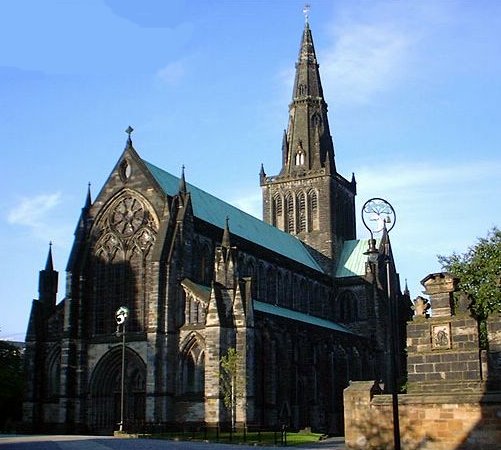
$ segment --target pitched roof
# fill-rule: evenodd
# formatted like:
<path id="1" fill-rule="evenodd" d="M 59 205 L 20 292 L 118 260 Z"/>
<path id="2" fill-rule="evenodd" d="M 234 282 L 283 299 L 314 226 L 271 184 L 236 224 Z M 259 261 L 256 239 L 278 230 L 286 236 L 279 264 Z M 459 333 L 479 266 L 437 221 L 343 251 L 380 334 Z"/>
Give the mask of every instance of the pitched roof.
<path id="1" fill-rule="evenodd" d="M 253 302 L 254 310 L 257 311 L 268 314 L 273 315 L 319 327 L 325 328 L 336 331 L 351 334 L 355 334 L 346 327 L 334 322 L 286 308 L 281 307 L 263 302 L 255 300 Z"/>
<path id="2" fill-rule="evenodd" d="M 191 196 L 194 216 L 223 230 L 228 216 L 231 233 L 251 242 L 266 248 L 315 270 L 323 273 L 322 269 L 300 240 L 290 234 L 284 232 L 275 227 L 260 220 L 217 198 L 193 185 L 187 183 L 187 189 Z M 170 196 L 178 195 L 179 189 L 179 178 L 143 160 L 146 166 L 165 193 Z"/>
<path id="3" fill-rule="evenodd" d="M 367 256 L 365 253 L 368 249 L 368 239 L 362 240 L 349 240 L 344 242 L 339 259 L 336 271 L 336 278 L 342 278 L 356 276 L 364 276 L 366 268 Z M 380 239 L 376 239 L 376 248 L 379 248 Z"/>

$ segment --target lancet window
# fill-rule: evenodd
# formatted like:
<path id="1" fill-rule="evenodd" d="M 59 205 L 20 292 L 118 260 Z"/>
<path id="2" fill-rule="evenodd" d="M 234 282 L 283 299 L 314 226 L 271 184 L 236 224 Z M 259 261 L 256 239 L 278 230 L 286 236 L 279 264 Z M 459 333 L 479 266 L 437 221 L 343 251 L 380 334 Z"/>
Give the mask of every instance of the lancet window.
<path id="1" fill-rule="evenodd" d="M 192 337 L 186 345 L 180 357 L 180 375 L 181 381 L 180 386 L 182 394 L 203 394 L 204 390 L 204 382 L 205 372 L 204 368 L 205 364 L 205 354 L 198 341 L 195 337 Z"/>
<path id="2" fill-rule="evenodd" d="M 313 189 L 308 192 L 308 226 L 309 230 L 319 230 L 319 218 L 318 197 L 317 190 Z"/>

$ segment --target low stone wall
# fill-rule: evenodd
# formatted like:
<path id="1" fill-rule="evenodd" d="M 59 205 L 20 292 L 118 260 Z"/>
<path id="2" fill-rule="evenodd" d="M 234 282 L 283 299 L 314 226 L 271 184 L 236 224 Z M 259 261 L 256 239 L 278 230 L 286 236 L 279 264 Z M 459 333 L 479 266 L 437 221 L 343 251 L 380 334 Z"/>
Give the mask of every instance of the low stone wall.
<path id="1" fill-rule="evenodd" d="M 403 449 L 451 450 L 458 449 L 473 449 L 492 450 L 500 448 L 501 436 L 501 392 L 491 393 L 440 394 L 436 395 L 425 394 L 399 395 L 400 436 Z M 393 448 L 392 401 L 391 395 L 377 395 L 378 389 L 373 382 L 352 382 L 344 392 L 345 424 L 345 438 L 347 449 Z"/>

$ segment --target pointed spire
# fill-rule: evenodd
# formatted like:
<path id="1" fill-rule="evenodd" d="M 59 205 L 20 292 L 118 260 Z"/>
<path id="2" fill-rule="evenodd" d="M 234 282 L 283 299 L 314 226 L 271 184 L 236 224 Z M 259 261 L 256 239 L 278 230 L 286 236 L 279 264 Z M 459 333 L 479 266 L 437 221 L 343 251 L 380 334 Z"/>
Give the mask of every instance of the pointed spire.
<path id="1" fill-rule="evenodd" d="M 85 210 L 87 210 L 91 207 L 92 203 L 91 196 L 91 184 L 89 181 L 88 186 L 86 201 L 84 207 Z"/>
<path id="2" fill-rule="evenodd" d="M 223 232 L 222 243 L 222 247 L 228 249 L 230 248 L 230 241 L 229 222 L 229 218 L 227 215 L 226 220 L 225 227 Z"/>
<path id="3" fill-rule="evenodd" d="M 185 167 L 186 166 L 182 165 L 182 171 L 179 186 L 179 192 L 182 194 L 186 194 L 187 192 L 187 188 L 185 178 Z"/>
<path id="4" fill-rule="evenodd" d="M 45 267 L 45 271 L 52 271 L 54 270 L 52 254 L 52 241 L 50 241 L 49 244 L 49 250 Z"/>
<path id="5" fill-rule="evenodd" d="M 410 292 L 408 287 L 408 283 L 407 279 L 405 279 L 405 283 L 404 294 L 405 295 L 409 297 L 410 297 Z"/>
<path id="6" fill-rule="evenodd" d="M 326 174 L 335 174 L 334 147 L 330 133 L 327 112 L 327 105 L 324 99 L 319 70 L 311 31 L 308 20 L 306 21 L 301 40 L 298 58 L 296 65 L 295 81 L 292 96 L 292 102 L 289 107 L 289 122 L 287 131 L 284 135 L 282 144 L 283 164 L 281 175 L 287 174 L 294 176 L 298 173 L 302 173 L 322 168 L 326 169 Z M 310 10 L 305 7 L 305 12 Z"/>
<path id="7" fill-rule="evenodd" d="M 263 182 L 264 184 L 266 178 L 266 174 L 265 172 L 263 163 L 261 163 L 261 168 L 259 174 L 260 184 L 263 185 Z"/>

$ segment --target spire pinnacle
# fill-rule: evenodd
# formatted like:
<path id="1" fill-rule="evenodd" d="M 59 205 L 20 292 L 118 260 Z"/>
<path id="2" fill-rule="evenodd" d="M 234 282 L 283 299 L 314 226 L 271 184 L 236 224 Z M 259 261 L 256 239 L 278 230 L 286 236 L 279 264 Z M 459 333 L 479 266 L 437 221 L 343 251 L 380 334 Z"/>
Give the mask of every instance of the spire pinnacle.
<path id="1" fill-rule="evenodd" d="M 52 241 L 50 241 L 49 244 L 49 250 L 45 267 L 46 272 L 47 271 L 53 271 L 54 269 L 53 265 L 52 252 Z"/>
<path id="2" fill-rule="evenodd" d="M 230 247 L 230 242 L 229 223 L 229 218 L 227 215 L 226 220 L 225 227 L 223 233 L 222 243 L 222 247 L 229 249 Z"/>
<path id="3" fill-rule="evenodd" d="M 91 184 L 89 181 L 88 186 L 86 201 L 84 207 L 86 209 L 90 208 L 90 207 L 92 204 L 91 196 L 91 192 L 90 187 L 91 189 Z"/>
<path id="4" fill-rule="evenodd" d="M 182 167 L 182 171 L 179 186 L 179 192 L 182 194 L 186 194 L 187 192 L 187 190 L 185 178 L 185 167 L 183 163 Z"/>

